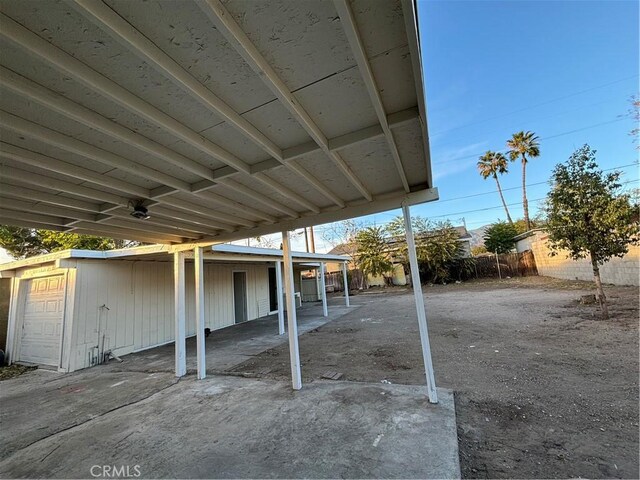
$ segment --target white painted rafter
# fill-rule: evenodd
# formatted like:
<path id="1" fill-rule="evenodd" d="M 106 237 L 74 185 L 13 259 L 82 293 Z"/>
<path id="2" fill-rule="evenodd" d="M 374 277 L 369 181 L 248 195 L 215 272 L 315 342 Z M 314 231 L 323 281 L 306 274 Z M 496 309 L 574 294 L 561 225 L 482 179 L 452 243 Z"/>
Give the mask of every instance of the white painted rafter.
<path id="1" fill-rule="evenodd" d="M 194 233 L 198 233 L 201 235 L 215 235 L 219 233 L 220 226 L 216 226 L 209 218 L 191 215 L 189 220 L 200 218 L 202 223 L 197 223 L 184 220 L 184 212 L 173 210 L 158 205 L 153 208 L 151 219 L 145 220 L 145 224 L 163 225 L 176 227 L 181 230 Z M 130 211 L 123 208 L 118 208 L 109 212 L 110 216 L 114 217 L 130 219 Z"/>
<path id="2" fill-rule="evenodd" d="M 56 206 L 41 203 L 37 203 L 5 197 L 0 197 L 0 203 L 4 209 L 28 212 L 35 212 L 47 215 L 60 216 L 58 217 L 77 219 L 75 220 L 95 221 L 97 214 L 88 212 Z"/>
<path id="3" fill-rule="evenodd" d="M 68 230 L 68 228 L 29 220 L 23 219 L 12 218 L 0 213 L 0 224 L 5 225 L 28 228 L 32 228 L 49 230 L 63 232 Z"/>
<path id="4" fill-rule="evenodd" d="M 15 180 L 50 189 L 60 191 L 87 198 L 115 204 L 125 206 L 129 205 L 130 199 L 92 188 L 90 188 L 80 185 L 24 170 L 11 166 L 4 165 L 0 163 L 0 177 L 3 181 L 8 180 Z"/>
<path id="5" fill-rule="evenodd" d="M 201 237 L 201 235 L 179 229 L 175 227 L 158 225 L 152 222 L 137 220 L 130 216 L 129 219 L 123 218 L 116 218 L 112 217 L 101 223 L 98 228 L 102 228 L 102 226 L 111 226 L 134 229 L 140 229 L 142 226 L 145 232 L 153 234 L 158 234 L 169 239 L 172 238 L 176 241 L 183 241 L 180 239 L 197 239 Z"/>
<path id="6" fill-rule="evenodd" d="M 224 177 L 239 173 L 235 168 L 227 166 L 227 170 L 222 175 L 166 147 L 132 131 L 96 113 L 89 109 L 71 101 L 3 67 L 0 67 L 0 83 L 4 86 L 65 116 L 100 131 L 134 147 L 151 154 L 174 165 L 178 166 L 205 179 L 205 186 L 199 187 L 203 190 L 213 187 L 216 179 L 219 183 L 224 183 Z M 314 205 L 285 187 L 270 179 L 255 175 L 259 179 L 284 196 L 294 200 L 312 211 L 318 212 L 318 207 Z M 160 182 L 182 190 L 178 185 L 165 182 Z M 135 163 L 131 162 L 128 165 L 135 174 Z M 143 197 L 149 197 L 150 193 L 146 193 Z"/>
<path id="7" fill-rule="evenodd" d="M 345 209 L 329 208 L 322 209 L 319 214 L 303 216 L 295 219 L 280 221 L 278 225 L 290 231 L 305 227 L 333 222 L 356 217 L 399 208 L 404 204 L 413 205 L 438 200 L 438 191 L 435 187 L 431 189 L 423 189 L 409 193 L 402 191 L 392 192 L 374 197 L 372 201 L 361 199 L 347 203 Z M 244 238 L 255 237 L 273 233 L 273 226 L 267 225 L 261 225 L 255 228 L 243 231 Z M 227 242 L 239 238 L 231 234 L 221 234 L 215 237 L 202 237 L 201 242 L 213 241 L 220 242 Z"/>
<path id="8" fill-rule="evenodd" d="M 181 243 L 185 240 L 168 240 L 165 236 L 153 234 L 151 234 L 141 229 L 132 229 L 92 224 L 87 222 L 80 224 L 73 229 L 73 233 L 102 236 L 107 237 L 128 240 L 133 239 L 147 243 Z"/>
<path id="9" fill-rule="evenodd" d="M 271 90 L 328 157 L 333 161 L 347 178 L 360 192 L 367 200 L 372 201 L 372 195 L 351 169 L 337 152 L 330 150 L 327 138 L 288 88 L 238 25 L 219 0 L 199 0 L 197 3 L 212 21 L 218 30 L 230 43 L 249 65 L 260 77 L 267 87 Z"/>
<path id="10" fill-rule="evenodd" d="M 229 124 L 279 162 L 285 166 L 282 150 L 273 142 L 248 121 L 202 84 L 186 70 L 107 5 L 102 2 L 90 0 L 75 0 L 74 4 L 79 11 L 93 22 L 98 24 L 129 49 L 168 76 L 179 86 L 192 94 L 200 103 L 220 116 Z M 295 171 L 317 189 L 318 180 L 308 172 L 299 169 Z M 338 198 L 325 185 L 319 191 L 331 199 Z M 305 201 L 302 205 L 315 212 L 318 207 L 309 208 L 309 202 Z M 284 195 L 283 191 L 276 189 L 271 182 L 267 184 Z M 289 196 L 299 202 L 299 196 Z M 229 165 L 235 166 L 233 163 L 220 159 Z"/>
<path id="11" fill-rule="evenodd" d="M 88 169 L 61 161 L 47 156 L 5 143 L 0 142 L 0 156 L 23 163 L 80 179 L 99 185 L 108 183 L 111 188 L 142 198 L 153 198 L 148 189 L 143 188 L 118 179 L 113 179 Z M 233 231 L 232 225 L 240 225 L 250 227 L 256 226 L 254 222 L 245 220 L 237 215 L 230 215 L 226 213 L 220 212 L 215 209 L 202 207 L 203 217 L 208 219 L 208 225 L 229 231 Z M 154 211 L 161 211 L 161 207 L 157 207 L 163 202 L 168 206 L 177 204 L 186 205 L 185 210 L 192 212 L 199 208 L 192 203 L 182 202 L 178 198 L 173 197 L 162 201 L 152 200 L 145 202 L 147 206 L 154 205 Z M 213 202 L 217 202 L 228 208 L 240 212 L 244 211 L 240 205 L 210 192 L 212 198 L 208 195 L 198 195 Z M 22 181 L 29 183 L 32 178 L 41 179 L 40 185 L 56 187 L 40 175 L 33 176 L 22 174 Z M 122 202 L 110 202 L 101 198 L 96 199 L 108 202 L 109 206 L 102 210 L 103 214 L 124 204 Z M 8 172 L 12 178 L 19 178 L 18 172 Z M 183 218 L 179 216 L 175 218 Z"/>
<path id="12" fill-rule="evenodd" d="M 108 183 L 109 187 L 142 198 L 150 198 L 150 193 L 148 189 L 114 178 L 108 177 L 92 170 L 28 150 L 4 142 L 0 142 L 0 156 L 29 165 L 41 168 L 58 173 L 67 175 L 100 185 Z"/>
<path id="13" fill-rule="evenodd" d="M 63 96 L 44 87 L 4 67 L 0 67 L 0 83 L 7 88 L 62 115 L 126 143 L 192 173 L 208 179 L 213 179 L 213 170 L 173 151 L 133 131 L 114 122 L 87 108 L 68 99 Z"/>
<path id="14" fill-rule="evenodd" d="M 0 34 L 39 57 L 55 68 L 70 75 L 90 88 L 99 92 L 126 109 L 159 126 L 168 132 L 196 148 L 243 173 L 250 174 L 250 167 L 244 162 L 204 137 L 109 79 L 55 46 L 47 42 L 5 15 L 0 12 L 0 17 L 3 27 Z M 168 179 L 159 183 L 171 186 L 179 190 L 189 191 L 183 183 L 175 183 L 180 181 L 167 175 Z M 148 171 L 153 170 L 137 163 L 139 170 L 147 169 L 144 175 L 153 178 Z M 179 155 L 174 152 L 174 156 Z"/>
<path id="15" fill-rule="evenodd" d="M 424 82 L 422 74 L 423 70 L 420 48 L 416 7 L 414 0 L 401 0 L 403 14 L 408 42 L 413 75 L 419 113 L 419 120 L 421 124 L 422 138 L 422 142 L 425 158 L 425 165 L 427 173 L 427 183 L 431 188 L 433 185 L 430 150 L 429 144 L 426 103 Z"/>
<path id="16" fill-rule="evenodd" d="M 375 78 L 365 51 L 352 10 L 350 5 L 349 0 L 334 0 L 334 4 L 337 10 L 344 30 L 375 111 L 381 126 L 405 192 L 409 192 L 410 190 L 407 178 L 392 131 L 387 121 L 387 117 Z"/>
<path id="17" fill-rule="evenodd" d="M 8 183 L 4 182 L 0 184 L 0 192 L 5 196 L 15 197 L 26 200 L 34 200 L 48 203 L 49 204 L 87 211 L 96 212 L 100 210 L 100 205 L 57 195 L 33 189 L 26 186 L 24 182 L 20 182 Z"/>
<path id="18" fill-rule="evenodd" d="M 120 156 L 26 120 L 7 112 L 0 111 L 0 124 L 6 128 L 57 147 L 113 167 L 129 171 L 143 178 L 148 177 L 160 183 L 165 183 L 169 189 L 167 193 L 171 194 L 179 190 L 206 198 L 213 199 L 213 195 L 207 195 L 203 192 L 192 192 L 192 186 L 188 183 L 131 161 Z M 251 198 L 280 211 L 285 210 L 287 214 L 297 216 L 297 212 L 276 202 L 259 192 L 251 191 Z M 237 209 L 241 212 L 247 210 L 247 205 L 243 205 L 236 202 L 228 201 L 223 203 L 228 207 Z M 235 185 L 230 179 L 220 179 L 220 183 Z M 154 192 L 149 192 L 149 198 L 155 198 Z M 247 192 L 247 188 L 243 187 L 240 192 Z M 105 182 L 110 186 L 109 180 L 105 177 Z M 218 201 L 223 197 L 217 196 Z M 76 176 L 82 171 L 78 170 Z M 268 215 L 269 219 L 274 218 Z"/>
<path id="19" fill-rule="evenodd" d="M 202 176 L 212 177 L 214 181 L 204 180 L 191 186 L 191 191 L 204 198 L 215 199 L 223 206 L 234 209 L 238 213 L 245 212 L 247 207 L 210 192 L 200 195 L 215 185 L 215 181 L 239 173 L 233 167 L 227 166 L 214 170 L 212 174 L 208 175 L 211 171 L 199 164 L 147 138 L 135 133 L 84 107 L 3 67 L 0 67 L 0 84 L 59 113 L 109 135 L 191 172 Z M 20 156 L 20 160 L 33 165 L 42 166 L 44 162 L 49 163 L 47 167 L 61 173 L 67 173 L 89 181 L 104 180 L 100 175 L 90 170 L 43 156 L 34 152 L 20 151 L 12 145 L 2 144 L 2 148 L 9 154 Z M 323 184 L 294 161 L 306 154 L 322 150 L 314 141 L 286 149 L 283 154 L 289 168 L 308 180 L 315 188 L 340 207 L 344 207 L 344 202 Z M 378 124 L 361 130 L 328 140 L 331 150 L 339 150 L 384 134 Z M 157 196 L 145 189 L 114 178 L 109 180 L 109 186 L 145 198 Z M 389 115 L 388 123 L 393 127 L 402 125 L 417 118 L 417 110 L 413 108 Z M 271 159 L 252 166 L 251 171 L 253 175 L 281 166 L 279 161 Z M 316 213 L 318 208 L 308 202 L 302 203 L 303 198 L 299 196 L 297 201 Z M 271 186 L 285 196 L 297 194 L 290 191 L 278 190 L 279 185 L 271 181 Z M 274 223 L 276 219 L 264 214 L 261 219 Z M 164 195 L 170 195 L 177 190 L 165 190 Z"/>
<path id="20" fill-rule="evenodd" d="M 85 157 L 132 173 L 142 178 L 147 178 L 183 191 L 190 191 L 189 183 L 127 159 L 113 153 L 55 131 L 7 112 L 0 111 L 0 123 L 3 127 L 31 138 L 36 139 L 65 150 Z"/>
<path id="21" fill-rule="evenodd" d="M 247 196 L 251 197 L 258 201 L 293 218 L 295 218 L 299 216 L 298 212 L 275 201 L 257 192 L 251 188 L 237 182 L 231 179 L 224 179 L 223 184 L 224 185 Z"/>
<path id="22" fill-rule="evenodd" d="M 70 219 L 62 217 L 53 216 L 36 213 L 10 210 L 6 210 L 2 212 L 2 217 L 8 219 L 13 219 L 23 221 L 30 221 L 42 224 L 64 227 L 66 222 Z"/>

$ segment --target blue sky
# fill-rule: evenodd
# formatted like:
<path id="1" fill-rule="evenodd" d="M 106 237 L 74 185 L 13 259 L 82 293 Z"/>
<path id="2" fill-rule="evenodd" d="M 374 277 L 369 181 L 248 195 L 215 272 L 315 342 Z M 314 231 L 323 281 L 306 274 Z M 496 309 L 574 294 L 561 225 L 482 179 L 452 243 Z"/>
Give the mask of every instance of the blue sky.
<path id="1" fill-rule="evenodd" d="M 418 2 L 427 94 L 429 126 L 434 177 L 442 201 L 414 208 L 415 212 L 426 217 L 499 206 L 498 193 L 453 201 L 447 199 L 495 190 L 495 181 L 482 179 L 475 170 L 477 154 L 489 149 L 504 150 L 506 140 L 515 131 L 530 130 L 541 136 L 541 156 L 529 162 L 527 184 L 547 181 L 554 165 L 567 159 L 573 150 L 587 142 L 598 151 L 598 161 L 603 169 L 637 162 L 638 153 L 628 133 L 634 125 L 630 118 L 621 118 L 629 108 L 629 96 L 638 93 L 639 54 L 638 49 L 638 1 L 426 1 Z M 520 165 L 513 162 L 510 173 L 500 179 L 504 188 L 516 188 L 505 192 L 507 203 L 521 202 Z M 470 229 L 506 216 L 502 209 L 464 214 Z M 548 184 L 528 187 L 528 196 L 533 211 L 537 204 L 531 200 L 546 196 Z M 638 177 L 637 166 L 623 168 L 629 181 Z M 522 216 L 522 205 L 512 205 L 513 217 Z M 452 215 L 452 222 L 463 215 Z"/>
<path id="2" fill-rule="evenodd" d="M 634 126 L 632 119 L 622 117 L 630 108 L 629 98 L 640 90 L 638 84 L 639 62 L 638 1 L 479 1 L 418 0 L 419 21 L 422 47 L 434 183 L 439 189 L 441 201 L 413 207 L 411 213 L 435 219 L 449 218 L 456 225 L 465 217 L 469 230 L 505 218 L 493 179 L 483 180 L 476 171 L 477 157 L 487 150 L 504 150 L 506 141 L 515 131 L 532 130 L 541 137 L 541 155 L 527 166 L 527 184 L 545 182 L 527 188 L 531 214 L 535 214 L 539 203 L 534 200 L 545 196 L 548 189 L 547 181 L 555 164 L 565 161 L 575 149 L 587 143 L 597 150 L 598 163 L 603 169 L 636 163 L 639 153 L 629 132 Z M 521 203 L 521 166 L 512 162 L 510 174 L 500 177 L 507 203 Z M 389 222 L 399 211 L 367 217 L 365 221 L 378 224 Z M 638 166 L 622 168 L 626 180 L 638 179 Z M 513 219 L 522 217 L 522 205 L 510 206 Z M 486 192 L 490 194 L 455 200 L 450 199 Z"/>

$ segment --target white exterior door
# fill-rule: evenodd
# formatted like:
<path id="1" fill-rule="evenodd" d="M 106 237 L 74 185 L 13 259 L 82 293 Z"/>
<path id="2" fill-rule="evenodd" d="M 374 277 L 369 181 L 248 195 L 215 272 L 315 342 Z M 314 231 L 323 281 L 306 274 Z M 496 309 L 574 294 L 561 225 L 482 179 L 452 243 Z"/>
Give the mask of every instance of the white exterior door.
<path id="1" fill-rule="evenodd" d="M 28 281 L 23 314 L 19 356 L 20 361 L 46 365 L 58 366 L 59 362 L 64 309 L 64 275 L 53 276 L 33 279 Z"/>

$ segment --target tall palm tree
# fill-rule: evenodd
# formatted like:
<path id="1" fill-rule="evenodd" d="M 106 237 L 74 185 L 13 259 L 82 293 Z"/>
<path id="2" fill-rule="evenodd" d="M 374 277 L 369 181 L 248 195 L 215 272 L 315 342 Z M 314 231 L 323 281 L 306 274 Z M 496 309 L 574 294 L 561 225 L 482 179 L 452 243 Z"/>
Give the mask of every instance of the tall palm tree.
<path id="1" fill-rule="evenodd" d="M 526 225 L 528 231 L 531 227 L 529 216 L 528 203 L 526 193 L 526 165 L 529 158 L 534 158 L 540 156 L 539 139 L 533 132 L 527 131 L 528 132 L 521 131 L 513 134 L 512 138 L 507 141 L 506 144 L 509 150 L 508 153 L 512 162 L 520 158 L 522 163 L 522 182 L 523 202 L 524 218 Z"/>
<path id="2" fill-rule="evenodd" d="M 500 195 L 506 214 L 509 224 L 513 223 L 506 204 L 498 177 L 498 174 L 504 174 L 508 172 L 508 160 L 502 153 L 490 151 L 488 151 L 480 157 L 477 166 L 480 174 L 485 180 L 490 177 L 494 178 L 496 182 L 498 191 Z"/>

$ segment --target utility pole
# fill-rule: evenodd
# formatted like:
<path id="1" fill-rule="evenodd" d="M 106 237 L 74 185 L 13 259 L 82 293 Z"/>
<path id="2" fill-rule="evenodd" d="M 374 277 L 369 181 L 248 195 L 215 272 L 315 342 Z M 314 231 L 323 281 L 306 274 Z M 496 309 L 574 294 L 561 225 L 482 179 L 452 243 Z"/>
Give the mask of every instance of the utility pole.
<path id="1" fill-rule="evenodd" d="M 309 239 L 307 229 L 308 228 L 304 227 L 304 234 L 305 238 L 306 252 L 309 253 Z"/>
<path id="2" fill-rule="evenodd" d="M 309 227 L 310 235 L 310 239 L 311 253 L 316 253 L 315 245 L 315 241 L 314 234 L 313 226 L 311 226 Z"/>

